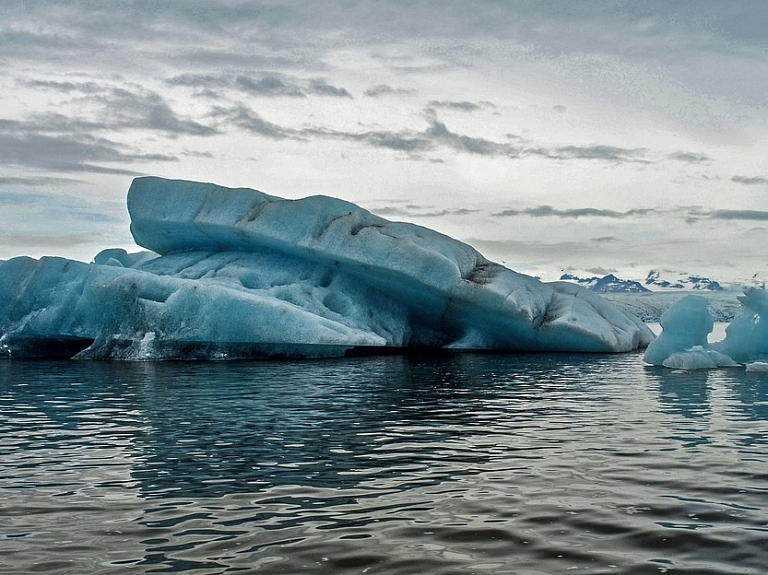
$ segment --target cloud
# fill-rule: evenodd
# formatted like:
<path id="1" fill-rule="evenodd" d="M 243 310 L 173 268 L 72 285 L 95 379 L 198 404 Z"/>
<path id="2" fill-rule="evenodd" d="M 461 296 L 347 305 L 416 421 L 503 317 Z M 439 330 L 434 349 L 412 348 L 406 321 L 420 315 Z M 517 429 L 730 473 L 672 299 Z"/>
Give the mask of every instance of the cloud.
<path id="1" fill-rule="evenodd" d="M 335 130 L 322 127 L 306 127 L 299 129 L 283 127 L 265 120 L 245 105 L 241 105 L 230 109 L 219 108 L 214 111 L 214 115 L 251 133 L 274 139 L 304 139 L 315 138 L 358 142 L 372 147 L 383 148 L 408 154 L 416 157 L 420 153 L 431 151 L 444 147 L 454 150 L 478 154 L 501 155 L 514 155 L 518 151 L 507 144 L 497 143 L 482 139 L 469 137 L 451 132 L 444 124 L 432 119 L 428 128 L 419 132 L 410 130 L 395 131 L 377 130 L 359 132 Z"/>
<path id="2" fill-rule="evenodd" d="M 58 253 L 62 250 L 87 245 L 93 241 L 93 235 L 90 233 L 70 233 L 45 235 L 43 234 L 9 234 L 0 232 L 0 244 L 6 247 L 11 245 L 15 250 L 32 248 L 36 250 L 42 250 L 48 252 Z"/>
<path id="3" fill-rule="evenodd" d="M 504 156 L 512 158 L 520 157 L 521 149 L 509 143 L 500 143 L 481 138 L 476 138 L 455 133 L 449 130 L 444 123 L 440 122 L 434 116 L 429 118 L 430 126 L 425 133 L 432 141 L 436 143 L 457 151 L 480 155 L 493 156 Z"/>
<path id="4" fill-rule="evenodd" d="M 352 98 L 352 96 L 346 89 L 337 87 L 330 84 L 326 81 L 322 79 L 314 79 L 309 82 L 309 89 L 312 93 L 325 96 Z"/>
<path id="5" fill-rule="evenodd" d="M 218 118 L 222 119 L 248 132 L 274 140 L 289 139 L 300 139 L 300 131 L 285 128 L 265 120 L 245 105 L 241 105 L 230 109 L 220 108 L 215 108 L 212 112 L 212 116 Z"/>
<path id="6" fill-rule="evenodd" d="M 124 163 L 161 162 L 176 161 L 177 157 L 168 155 L 139 153 L 105 138 L 79 134 L 60 134 L 54 135 L 24 132 L 9 132 L 0 128 L 0 165 L 46 170 L 65 173 L 93 173 L 127 175 L 140 175 L 132 169 L 108 167 L 99 164 Z"/>
<path id="7" fill-rule="evenodd" d="M 344 140 L 362 143 L 372 147 L 383 148 L 410 154 L 433 150 L 436 144 L 422 134 L 410 131 L 402 131 L 398 132 L 384 131 L 349 132 L 320 128 L 306 128 L 298 132 L 303 135 L 331 139 Z"/>
<path id="8" fill-rule="evenodd" d="M 219 133 L 217 129 L 177 115 L 166 100 L 157 93 L 149 91 L 133 91 L 123 88 L 113 88 L 107 94 L 93 97 L 103 106 L 104 123 L 112 129 L 120 129 L 131 128 L 165 132 L 170 135 L 185 135 L 208 136 Z"/>
<path id="9" fill-rule="evenodd" d="M 81 82 L 37 80 L 28 80 L 23 83 L 29 87 L 53 90 L 67 94 L 77 93 L 82 95 L 70 101 L 79 108 L 84 108 L 90 111 L 90 118 L 80 117 L 72 118 L 58 112 L 32 115 L 29 122 L 37 123 L 37 131 L 64 131 L 71 132 L 136 129 L 164 132 L 169 135 L 185 135 L 208 136 L 219 133 L 217 129 L 178 115 L 172 108 L 168 101 L 159 94 L 134 85 L 117 86 L 92 82 Z"/>
<path id="10" fill-rule="evenodd" d="M 696 153 L 679 151 L 668 156 L 669 159 L 686 163 L 693 164 L 707 163 L 711 161 L 711 158 L 705 154 Z"/>
<path id="11" fill-rule="evenodd" d="M 768 178 L 758 176 L 754 177 L 738 176 L 732 176 L 731 181 L 745 185 L 764 185 L 768 184 Z"/>
<path id="12" fill-rule="evenodd" d="M 525 149 L 525 155 L 539 155 L 550 159 L 567 160 L 597 160 L 617 162 L 644 163 L 649 163 L 643 157 L 647 154 L 648 150 L 641 148 L 629 149 L 606 145 L 576 146 L 571 145 L 553 149 L 539 148 Z"/>
<path id="13" fill-rule="evenodd" d="M 386 84 L 379 84 L 369 88 L 365 91 L 365 95 L 369 97 L 378 97 L 390 95 L 412 95 L 416 93 L 416 91 L 411 89 L 394 88 Z"/>
<path id="14" fill-rule="evenodd" d="M 709 217 L 713 219 L 724 220 L 737 220 L 768 221 L 768 211 L 746 210 L 718 210 L 711 213 Z"/>
<path id="15" fill-rule="evenodd" d="M 303 98 L 307 95 L 296 83 L 288 81 L 275 74 L 266 74 L 261 77 L 255 79 L 249 76 L 244 75 L 240 75 L 235 78 L 231 85 L 249 94 L 268 97 L 298 97 Z"/>
<path id="16" fill-rule="evenodd" d="M 304 79 L 274 72 L 251 72 L 238 74 L 199 74 L 189 73 L 177 75 L 166 79 L 165 83 L 170 86 L 181 86 L 205 90 L 206 95 L 217 96 L 221 93 L 214 91 L 228 88 L 237 90 L 252 96 L 271 98 L 305 98 L 310 94 L 314 95 L 347 98 L 352 98 L 351 93 L 344 88 L 330 84 L 327 80 L 320 78 Z"/>
<path id="17" fill-rule="evenodd" d="M 508 209 L 492 214 L 496 217 L 512 217 L 516 216 L 569 218 L 594 217 L 614 219 L 654 216 L 667 216 L 676 220 L 682 219 L 689 224 L 694 224 L 706 219 L 737 221 L 768 221 L 768 211 L 750 210 L 705 210 L 698 206 L 683 206 L 664 211 L 659 209 L 645 208 L 631 209 L 623 212 L 604 209 L 591 208 L 557 209 L 549 205 L 543 205 L 524 209 Z M 616 237 L 593 238 L 592 241 L 599 242 L 607 242 L 616 241 Z"/>
<path id="18" fill-rule="evenodd" d="M 616 273 L 618 270 L 614 268 L 605 268 L 601 266 L 596 267 L 592 267 L 585 270 L 589 272 L 602 277 L 609 274 Z M 569 268 L 572 270 L 575 268 Z"/>
<path id="19" fill-rule="evenodd" d="M 91 94 L 103 92 L 105 88 L 96 82 L 91 81 L 85 82 L 59 81 L 46 80 L 26 80 L 21 83 L 33 89 L 42 89 L 53 90 L 64 93 L 77 92 L 87 94 Z"/>
<path id="20" fill-rule="evenodd" d="M 502 217 L 523 215 L 533 217 L 549 217 L 572 218 L 576 219 L 582 217 L 598 217 L 618 219 L 656 214 L 657 210 L 646 208 L 633 209 L 622 212 L 612 210 L 592 208 L 586 208 L 568 209 L 564 210 L 556 209 L 549 205 L 536 206 L 537 207 L 520 210 L 514 209 L 509 209 L 493 214 L 495 216 Z"/>
<path id="21" fill-rule="evenodd" d="M 227 87 L 236 84 L 236 78 L 229 76 L 218 74 L 208 74 L 184 73 L 165 79 L 165 83 L 170 86 L 179 86 L 199 88 Z"/>
<path id="22" fill-rule="evenodd" d="M 201 158 L 212 158 L 214 157 L 212 153 L 207 151 L 204 152 L 192 150 L 186 150 L 180 151 L 180 155 L 188 157 Z"/>
<path id="23" fill-rule="evenodd" d="M 437 210 L 430 208 L 414 205 L 407 205 L 405 206 L 387 206 L 380 208 L 375 208 L 371 210 L 374 214 L 387 217 L 410 217 L 433 218 L 452 216 L 464 216 L 474 214 L 480 211 L 475 209 L 459 208 L 445 209 Z"/>
<path id="24" fill-rule="evenodd" d="M 291 139 L 308 140 L 313 138 L 351 141 L 378 148 L 383 148 L 406 153 L 413 159 L 424 159 L 421 154 L 442 149 L 475 155 L 516 159 L 526 155 L 536 155 L 551 159 L 581 159 L 632 162 L 646 162 L 636 157 L 645 154 L 645 149 L 628 149 L 597 145 L 589 147 L 568 146 L 551 150 L 539 148 L 525 148 L 510 142 L 501 142 L 454 132 L 443 122 L 439 120 L 434 110 L 428 108 L 424 114 L 428 126 L 421 131 L 411 130 L 390 131 L 384 130 L 373 130 L 360 132 L 339 130 L 323 127 L 288 128 L 268 121 L 242 104 L 232 108 L 217 107 L 211 115 L 241 128 L 251 133 L 274 139 Z"/>
<path id="25" fill-rule="evenodd" d="M 473 111 L 478 110 L 484 107 L 477 103 L 466 101 L 448 101 L 450 100 L 439 101 L 433 100 L 428 102 L 428 106 L 432 108 L 443 108 L 466 111 Z"/>
<path id="26" fill-rule="evenodd" d="M 84 183 L 80 180 L 69 178 L 63 178 L 42 176 L 24 177 L 18 177 L 0 176 L 0 187 L 35 187 L 51 185 L 59 185 L 77 183 Z M 3 202 L 2 197 L 0 197 L 0 202 Z"/>

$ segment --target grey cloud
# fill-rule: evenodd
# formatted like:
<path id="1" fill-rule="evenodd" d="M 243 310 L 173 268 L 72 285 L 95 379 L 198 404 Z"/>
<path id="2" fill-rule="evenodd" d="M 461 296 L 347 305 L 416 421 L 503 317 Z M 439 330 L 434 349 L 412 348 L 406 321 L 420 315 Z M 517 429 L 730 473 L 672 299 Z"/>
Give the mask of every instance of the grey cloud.
<path id="1" fill-rule="evenodd" d="M 275 140 L 288 139 L 300 139 L 300 132 L 266 121 L 243 104 L 232 109 L 217 108 L 213 110 L 212 114 L 214 117 L 221 118 L 242 129 L 248 132 Z"/>
<path id="2" fill-rule="evenodd" d="M 473 154 L 495 156 L 505 156 L 513 158 L 519 157 L 521 149 L 508 143 L 499 143 L 481 138 L 474 138 L 449 131 L 445 124 L 433 118 L 430 128 L 426 131 L 426 135 L 436 142 L 454 150 L 467 152 Z"/>
<path id="3" fill-rule="evenodd" d="M 371 146 L 409 153 L 428 151 L 434 149 L 434 143 L 427 138 L 421 136 L 417 133 L 407 131 L 397 132 L 378 131 L 356 132 L 347 132 L 316 128 L 307 128 L 299 132 L 305 136 L 313 136 L 325 138 L 351 141 L 363 143 Z"/>
<path id="4" fill-rule="evenodd" d="M 93 122 L 79 118 L 73 118 L 57 113 L 46 113 L 33 116 L 25 120 L 16 120 L 0 119 L 0 131 L 11 133 L 69 133 L 82 134 L 94 131 L 98 131 L 107 128 L 103 123 Z"/>
<path id="5" fill-rule="evenodd" d="M 686 152 L 679 151 L 669 155 L 668 158 L 672 160 L 693 164 L 704 163 L 710 162 L 711 158 L 705 154 Z"/>
<path id="6" fill-rule="evenodd" d="M 286 128 L 265 120 L 244 105 L 228 110 L 219 107 L 214 115 L 252 133 L 275 139 L 293 138 L 297 139 L 320 138 L 354 141 L 374 147 L 384 148 L 407 153 L 414 159 L 424 159 L 418 154 L 444 148 L 458 152 L 486 156 L 518 158 L 524 155 L 539 155 L 554 159 L 589 159 L 631 162 L 645 161 L 636 157 L 645 153 L 643 149 L 632 150 L 608 146 L 575 147 L 569 146 L 550 151 L 542 149 L 527 149 L 508 142 L 499 142 L 453 132 L 437 118 L 435 111 L 427 108 L 425 115 L 428 125 L 423 131 L 404 130 L 398 131 L 383 130 L 360 132 L 342 131 L 319 127 L 307 127 L 300 129 Z"/>
<path id="7" fill-rule="evenodd" d="M 107 94 L 93 97 L 102 104 L 105 118 L 105 124 L 114 129 L 127 128 L 144 129 L 163 132 L 173 135 L 184 134 L 202 136 L 209 136 L 219 133 L 217 129 L 207 126 L 193 120 L 180 118 L 172 109 L 166 100 L 156 93 L 147 91 L 133 91 L 123 88 L 115 88 Z"/>
<path id="8" fill-rule="evenodd" d="M 321 79 L 310 80 L 309 87 L 312 93 L 320 95 L 337 97 L 352 98 L 352 96 L 346 89 L 337 87 L 330 84 L 326 81 Z"/>
<path id="9" fill-rule="evenodd" d="M 481 105 L 473 102 L 465 101 L 439 101 L 433 100 L 428 103 L 428 107 L 437 108 L 445 108 L 466 111 L 473 111 L 481 109 Z"/>
<path id="10" fill-rule="evenodd" d="M 186 49 L 185 45 L 177 46 L 178 51 L 167 56 L 167 60 L 183 68 L 203 69 L 208 68 L 226 68 L 251 69 L 255 67 L 276 70 L 286 70 L 290 69 L 322 71 L 328 67 L 312 52 L 285 50 L 276 52 L 281 46 L 263 46 L 258 43 L 249 43 L 246 45 L 240 44 L 230 49 L 216 49 L 209 47 L 199 47 Z"/>
<path id="11" fill-rule="evenodd" d="M 56 235 L 28 234 L 9 234 L 0 232 L 0 244 L 7 246 L 11 246 L 15 249 L 26 248 L 42 249 L 56 253 L 59 250 L 86 245 L 93 241 L 93 233 L 75 233 Z"/>
<path id="12" fill-rule="evenodd" d="M 54 90 L 59 92 L 68 93 L 77 92 L 85 94 L 93 94 L 103 92 L 107 89 L 96 82 L 91 81 L 85 82 L 59 81 L 44 80 L 25 80 L 22 84 L 35 89 L 43 89 Z"/>
<path id="13" fill-rule="evenodd" d="M 415 205 L 407 205 L 402 207 L 396 206 L 387 206 L 380 208 L 370 210 L 376 214 L 381 216 L 408 217 L 414 217 L 435 218 L 449 216 L 462 216 L 474 214 L 479 212 L 479 210 L 463 208 L 459 208 L 436 210 L 429 210 L 428 208 Z"/>
<path id="14" fill-rule="evenodd" d="M 754 177 L 738 176 L 734 176 L 730 179 L 734 182 L 746 185 L 764 185 L 768 184 L 768 178 L 758 176 Z"/>
<path id="15" fill-rule="evenodd" d="M 584 270 L 597 275 L 604 276 L 612 273 L 616 273 L 618 271 L 614 268 L 606 268 L 599 266 L 597 267 L 592 267 L 586 270 Z M 574 268 L 569 268 L 572 270 Z"/>
<path id="16" fill-rule="evenodd" d="M 213 154 L 210 152 L 203 152 L 192 150 L 183 150 L 180 155 L 188 157 L 205 158 L 213 158 Z"/>
<path id="17" fill-rule="evenodd" d="M 457 46 L 452 50 L 431 51 L 434 59 L 459 59 L 455 52 L 466 52 L 478 38 L 530 46 L 545 54 L 611 54 L 631 61 L 644 57 L 665 63 L 685 57 L 699 55 L 694 64 L 713 52 L 730 53 L 745 43 L 758 54 L 767 45 L 760 23 L 765 21 L 765 8 L 756 0 L 740 10 L 718 1 L 655 3 L 651 9 L 641 2 L 610 4 L 599 2 L 538 2 L 526 1 L 490 3 L 453 2 L 438 10 L 429 2 L 404 3 L 394 11 L 387 2 L 309 2 L 294 0 L 268 3 L 189 0 L 182 2 L 138 2 L 102 3 L 84 0 L 57 3 L 53 10 L 48 3 L 4 0 L 4 19 L 22 24 L 6 30 L 6 45 L 21 57 L 36 58 L 70 42 L 76 44 L 69 54 L 86 55 L 95 44 L 108 45 L 116 40 L 137 46 L 124 57 L 137 56 L 149 59 L 172 43 L 205 46 L 240 37 L 246 46 L 255 45 L 289 59 L 305 57 L 306 52 L 334 49 L 342 35 L 358 38 L 388 38 L 393 43 L 417 39 L 424 44 L 448 38 Z M 26 40 L 19 30 L 33 30 L 33 24 L 39 29 L 55 31 Z M 233 50 L 222 57 L 218 64 L 230 64 L 237 55 L 246 60 L 251 54 L 242 55 Z M 200 53 L 182 54 L 183 61 L 193 64 L 202 61 Z M 163 40 L 144 52 L 162 34 Z M 216 50 L 207 49 L 196 52 L 216 54 Z M 304 50 L 290 50 L 300 44 Z M 29 45 L 38 49 L 30 54 Z"/>
<path id="18" fill-rule="evenodd" d="M 76 183 L 82 183 L 81 180 L 70 178 L 62 178 L 42 176 L 26 177 L 9 177 L 0 177 L 0 186 L 7 187 L 35 187 L 52 185 L 55 186 Z"/>
<path id="19" fill-rule="evenodd" d="M 306 97 L 306 93 L 294 83 L 288 81 L 275 75 L 265 75 L 258 79 L 254 79 L 248 76 L 240 75 L 235 78 L 234 82 L 234 86 L 250 94 L 255 95 L 271 97 L 283 96 L 292 97 Z"/>
<path id="20" fill-rule="evenodd" d="M 231 88 L 253 96 L 275 98 L 281 97 L 298 98 L 305 98 L 310 94 L 335 97 L 352 98 L 350 92 L 344 88 L 333 85 L 323 78 L 306 79 L 270 72 L 252 72 L 235 75 L 227 74 L 181 74 L 167 79 L 166 84 L 173 86 L 182 86 L 207 90 Z M 211 95 L 217 95 L 212 90 Z"/>
<path id="21" fill-rule="evenodd" d="M 166 85 L 175 86 L 195 87 L 199 88 L 224 87 L 229 86 L 233 83 L 232 78 L 223 75 L 213 74 L 205 74 L 185 73 L 168 78 L 165 81 Z"/>
<path id="22" fill-rule="evenodd" d="M 372 147 L 383 148 L 406 153 L 413 159 L 425 159 L 418 154 L 445 148 L 458 152 L 486 156 L 517 158 L 524 154 L 530 152 L 508 142 L 498 142 L 482 138 L 473 137 L 451 131 L 443 122 L 439 121 L 433 111 L 428 110 L 425 116 L 429 125 L 422 131 L 406 130 L 397 131 L 375 130 L 362 132 L 342 131 L 319 127 L 307 127 L 299 129 L 286 128 L 270 122 L 262 118 L 244 104 L 231 109 L 217 108 L 213 115 L 254 134 L 258 134 L 272 139 L 298 139 L 321 138 L 351 141 L 365 144 Z M 622 149 L 617 148 L 609 148 L 616 157 Z M 600 157 L 595 152 L 589 157 Z M 600 151 L 608 147 L 597 147 Z M 632 151 L 623 150 L 628 154 Z"/>
<path id="23" fill-rule="evenodd" d="M 0 24 L 0 62 L 12 58 L 16 60 L 34 60 L 55 61 L 64 60 L 71 56 L 82 52 L 84 45 L 78 38 L 49 32 L 37 32 L 9 27 L 2 29 Z M 12 21 L 9 17 L 8 13 L 4 13 L 3 19 L 6 23 Z"/>
<path id="24" fill-rule="evenodd" d="M 518 157 L 519 149 L 507 143 L 500 143 L 455 133 L 449 130 L 444 123 L 431 119 L 428 128 L 421 132 L 409 131 L 392 132 L 384 131 L 352 132 L 345 132 L 322 129 L 305 129 L 300 132 L 307 136 L 316 136 L 361 142 L 374 147 L 386 148 L 411 154 L 432 151 L 442 147 L 456 151 L 480 155 Z"/>
<path id="25" fill-rule="evenodd" d="M 371 97 L 378 97 L 388 95 L 411 95 L 416 93 L 416 91 L 402 88 L 394 88 L 386 84 L 378 84 L 380 85 L 372 86 L 365 91 L 365 95 Z"/>
<path id="26" fill-rule="evenodd" d="M 746 210 L 719 210 L 711 213 L 710 216 L 712 219 L 727 220 L 747 220 L 768 221 L 768 211 Z"/>
<path id="27" fill-rule="evenodd" d="M 575 159 L 578 160 L 598 160 L 618 162 L 632 162 L 647 163 L 647 160 L 642 159 L 648 150 L 642 148 L 632 149 L 621 148 L 613 146 L 603 145 L 594 145 L 592 146 L 567 146 L 556 148 L 552 150 L 541 148 L 524 150 L 526 154 L 539 155 L 552 159 L 567 160 Z"/>
<path id="28" fill-rule="evenodd" d="M 510 209 L 504 210 L 492 215 L 502 217 L 523 215 L 533 217 L 552 217 L 569 218 L 592 217 L 600 217 L 618 219 L 630 217 L 645 216 L 657 213 L 659 211 L 652 209 L 634 209 L 623 212 L 611 210 L 592 208 L 583 208 L 560 210 L 548 205 L 543 205 L 532 208 L 522 209 L 524 210 Z"/>
<path id="29" fill-rule="evenodd" d="M 544 205 L 531 208 L 521 209 L 509 209 L 493 214 L 497 217 L 524 216 L 535 217 L 556 217 L 565 218 L 598 217 L 614 219 L 660 215 L 666 213 L 657 209 L 645 208 L 632 209 L 622 212 L 611 210 L 591 208 L 563 209 L 557 209 L 549 205 Z M 672 209 L 668 212 L 675 217 L 682 217 L 686 223 L 693 224 L 705 219 L 760 221 L 768 221 L 768 211 L 748 210 L 726 210 L 706 211 L 697 206 L 685 206 Z M 594 238 L 593 241 L 612 241 L 616 238 Z"/>
<path id="30" fill-rule="evenodd" d="M 421 214 L 416 214 L 422 217 L 433 217 L 456 216 L 462 216 L 474 214 L 479 212 L 479 210 L 462 208 L 456 209 L 447 209 L 436 211 L 428 212 Z"/>
<path id="31" fill-rule="evenodd" d="M 92 118 L 79 117 L 74 118 L 58 113 L 46 113 L 33 116 L 21 127 L 39 132 L 90 132 L 108 130 L 141 129 L 163 132 L 169 135 L 187 135 L 208 136 L 220 133 L 217 129 L 178 115 L 167 101 L 156 92 L 148 91 L 138 86 L 129 85 L 121 87 L 90 82 L 85 83 L 59 82 L 33 80 L 25 82 L 25 85 L 46 87 L 67 93 L 76 92 L 84 94 L 72 100 L 75 104 L 84 104 L 93 114 Z M 8 122 L 16 122 L 20 127 L 22 122 L 15 120 L 0 120 L 0 125 L 8 125 Z"/>
<path id="32" fill-rule="evenodd" d="M 176 161 L 176 157 L 167 155 L 134 153 L 123 146 L 104 138 L 98 138 L 87 135 L 65 134 L 55 135 L 32 133 L 10 133 L 0 130 L 0 165 L 39 169 L 68 173 L 93 173 L 131 175 L 139 175 L 135 171 L 122 168 L 107 167 L 99 164 Z"/>

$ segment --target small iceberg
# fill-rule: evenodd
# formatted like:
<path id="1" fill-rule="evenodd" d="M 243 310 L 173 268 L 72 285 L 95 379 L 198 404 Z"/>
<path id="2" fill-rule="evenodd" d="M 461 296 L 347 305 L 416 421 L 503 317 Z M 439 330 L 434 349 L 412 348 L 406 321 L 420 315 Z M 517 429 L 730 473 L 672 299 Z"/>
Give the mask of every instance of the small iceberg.
<path id="1" fill-rule="evenodd" d="M 768 371 L 768 364 L 764 361 L 768 354 L 768 324 L 762 319 L 768 316 L 768 291 L 750 287 L 739 299 L 745 309 L 744 313 L 732 321 L 726 329 L 725 340 L 710 345 L 706 339 L 714 324 L 705 299 L 700 296 L 689 295 L 678 301 L 661 316 L 662 333 L 646 349 L 644 361 L 652 365 L 688 370 L 747 365 L 747 371 L 753 372 Z"/>

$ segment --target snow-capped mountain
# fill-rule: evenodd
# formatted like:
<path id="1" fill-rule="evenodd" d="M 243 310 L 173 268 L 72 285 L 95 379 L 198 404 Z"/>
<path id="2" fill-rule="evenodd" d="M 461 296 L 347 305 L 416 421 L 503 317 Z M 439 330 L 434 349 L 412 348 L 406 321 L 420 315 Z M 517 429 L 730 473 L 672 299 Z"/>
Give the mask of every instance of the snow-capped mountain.
<path id="1" fill-rule="evenodd" d="M 650 270 L 644 282 L 646 286 L 650 286 L 655 290 L 662 289 L 691 290 L 723 291 L 725 288 L 718 282 L 709 278 L 698 275 L 676 272 L 668 270 Z"/>
<path id="2" fill-rule="evenodd" d="M 581 278 L 571 274 L 563 274 L 559 280 L 574 282 L 593 291 L 603 293 L 639 293 L 651 291 L 637 281 L 631 280 L 626 280 L 619 278 L 613 274 L 608 274 L 602 277 L 595 276 L 587 278 Z"/>
<path id="3" fill-rule="evenodd" d="M 633 280 L 620 278 L 610 273 L 601 277 L 584 274 L 582 278 L 578 271 L 561 275 L 560 280 L 572 282 L 591 290 L 599 292 L 615 305 L 647 322 L 658 322 L 661 314 L 677 301 L 691 293 L 695 293 L 706 298 L 708 307 L 715 321 L 728 322 L 744 311 L 738 298 L 746 287 L 764 287 L 765 283 L 760 281 L 756 275 L 751 281 L 725 284 L 700 275 L 663 270 L 651 270 L 643 283 Z"/>

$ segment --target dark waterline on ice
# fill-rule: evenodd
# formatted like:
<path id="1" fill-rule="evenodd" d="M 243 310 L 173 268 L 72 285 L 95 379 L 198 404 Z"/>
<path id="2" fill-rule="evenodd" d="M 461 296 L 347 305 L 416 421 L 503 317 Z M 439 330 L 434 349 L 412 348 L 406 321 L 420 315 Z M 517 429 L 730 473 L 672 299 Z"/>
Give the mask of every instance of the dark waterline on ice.
<path id="1" fill-rule="evenodd" d="M 643 366 L 640 353 L 617 355 L 488 355 L 392 356 L 284 362 L 130 363 L 13 360 L 0 362 L 0 485 L 3 513 L 0 556 L 3 573 L 438 573 L 763 573 L 768 555 L 768 377 L 734 369 L 685 373 Z"/>

